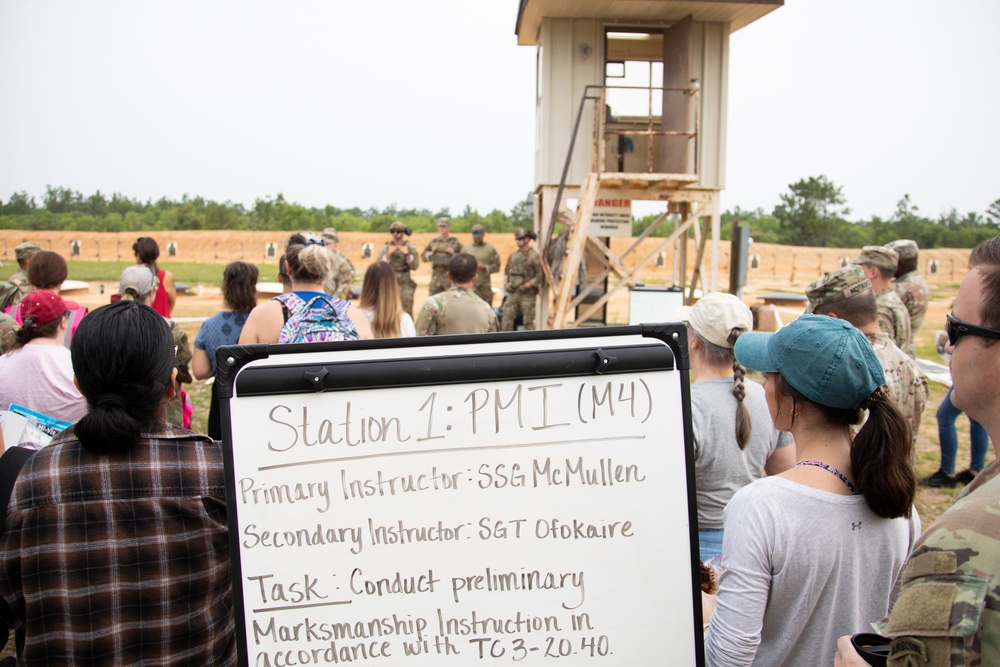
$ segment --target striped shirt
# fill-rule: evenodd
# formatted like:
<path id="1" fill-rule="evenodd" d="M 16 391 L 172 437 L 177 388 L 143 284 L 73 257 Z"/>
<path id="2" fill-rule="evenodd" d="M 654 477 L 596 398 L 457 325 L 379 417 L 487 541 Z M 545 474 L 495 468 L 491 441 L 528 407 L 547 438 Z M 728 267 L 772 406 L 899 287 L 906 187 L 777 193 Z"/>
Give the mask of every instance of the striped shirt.
<path id="1" fill-rule="evenodd" d="M 0 551 L 1 619 L 14 626 L 23 649 L 19 665 L 86 664 L 144 665 L 233 665 L 237 660 L 228 553 L 224 475 L 221 448 L 208 437 L 160 423 L 132 451 L 102 456 L 83 449 L 69 428 L 27 462 L 18 479 L 8 510 Z"/>

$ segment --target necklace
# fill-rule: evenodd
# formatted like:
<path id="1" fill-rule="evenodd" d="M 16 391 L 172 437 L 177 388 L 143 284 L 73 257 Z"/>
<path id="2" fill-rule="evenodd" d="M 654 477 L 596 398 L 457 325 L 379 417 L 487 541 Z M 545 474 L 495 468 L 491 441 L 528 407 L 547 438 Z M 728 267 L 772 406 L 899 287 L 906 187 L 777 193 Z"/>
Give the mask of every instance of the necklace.
<path id="1" fill-rule="evenodd" d="M 853 495 L 859 495 L 859 493 L 851 482 L 838 470 L 832 466 L 820 461 L 810 460 L 796 462 L 795 466 L 799 466 L 806 465 L 820 467 L 835 475 L 846 485 Z"/>

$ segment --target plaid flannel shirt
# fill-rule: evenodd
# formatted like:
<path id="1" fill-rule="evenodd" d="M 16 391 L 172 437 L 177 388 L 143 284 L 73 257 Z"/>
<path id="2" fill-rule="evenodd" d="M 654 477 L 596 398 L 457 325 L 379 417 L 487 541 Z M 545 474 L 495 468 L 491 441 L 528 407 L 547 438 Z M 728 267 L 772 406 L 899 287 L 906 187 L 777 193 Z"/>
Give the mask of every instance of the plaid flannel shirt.
<path id="1" fill-rule="evenodd" d="M 19 644 L 23 643 L 20 665 L 84 664 L 147 665 L 232 665 L 237 659 L 229 565 L 222 449 L 207 437 L 159 423 L 132 451 L 102 456 L 83 449 L 69 428 L 27 462 L 20 474 L 8 510 L 3 538 L 0 542 L 0 618 L 16 628 Z"/>

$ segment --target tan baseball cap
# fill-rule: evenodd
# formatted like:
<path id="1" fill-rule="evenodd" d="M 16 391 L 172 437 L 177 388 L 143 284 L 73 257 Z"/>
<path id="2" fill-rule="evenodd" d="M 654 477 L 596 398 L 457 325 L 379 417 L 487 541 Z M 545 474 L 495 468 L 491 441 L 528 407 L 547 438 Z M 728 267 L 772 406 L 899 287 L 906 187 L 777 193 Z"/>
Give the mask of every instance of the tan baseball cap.
<path id="1" fill-rule="evenodd" d="M 914 240 L 904 239 L 899 239 L 885 245 L 895 251 L 898 255 L 899 259 L 917 259 L 919 252 L 919 248 L 917 244 Z"/>
<path id="2" fill-rule="evenodd" d="M 851 264 L 860 265 L 867 265 L 874 266 L 887 271 L 895 272 L 898 264 L 898 255 L 896 251 L 885 246 L 864 246 L 859 257 L 849 260 Z"/>
<path id="3" fill-rule="evenodd" d="M 817 306 L 837 302 L 852 296 L 872 287 L 871 283 L 859 266 L 853 264 L 849 264 L 828 273 L 805 288 L 805 293 L 809 301 L 807 312 L 811 314 Z"/>
<path id="4" fill-rule="evenodd" d="M 714 292 L 703 297 L 693 306 L 682 306 L 675 311 L 676 318 L 689 324 L 695 332 L 708 341 L 723 348 L 733 348 L 733 343 L 728 340 L 733 329 L 738 329 L 745 333 L 753 329 L 753 318 L 752 313 L 742 300 L 730 293 Z"/>

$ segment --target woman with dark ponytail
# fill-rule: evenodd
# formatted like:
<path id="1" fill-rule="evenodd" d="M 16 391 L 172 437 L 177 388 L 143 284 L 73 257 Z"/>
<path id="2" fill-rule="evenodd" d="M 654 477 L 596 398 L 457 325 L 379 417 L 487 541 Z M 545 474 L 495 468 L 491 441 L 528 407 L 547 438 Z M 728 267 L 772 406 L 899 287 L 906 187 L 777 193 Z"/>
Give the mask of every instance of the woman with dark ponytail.
<path id="1" fill-rule="evenodd" d="M 741 365 L 765 373 L 765 396 L 775 427 L 793 433 L 798 462 L 785 473 L 756 481 L 735 494 L 726 509 L 723 559 L 717 604 L 705 639 L 708 665 L 832 665 L 838 638 L 885 616 L 899 574 L 921 527 L 913 505 L 916 488 L 908 421 L 880 390 L 885 381 L 881 365 L 865 335 L 848 322 L 824 316 L 805 315 L 774 333 L 747 333 L 737 340 L 734 353 Z M 855 436 L 851 436 L 867 410 L 868 418 Z"/>
<path id="2" fill-rule="evenodd" d="M 744 381 L 745 370 L 735 359 L 733 347 L 739 337 L 752 329 L 753 317 L 748 307 L 737 296 L 719 292 L 706 295 L 692 307 L 682 307 L 676 315 L 687 324 L 689 356 L 694 383 L 691 389 L 691 399 L 700 554 L 702 561 L 720 558 L 722 551 L 724 509 L 735 492 L 767 473 L 771 475 L 783 472 L 795 462 L 795 451 L 790 434 L 777 431 L 771 421 L 762 387 L 757 383 Z"/>
<path id="3" fill-rule="evenodd" d="M 220 447 L 209 438 L 165 423 L 167 402 L 174 394 L 175 361 L 173 336 L 165 319 L 143 303 L 125 300 L 94 310 L 81 323 L 73 343 L 72 360 L 76 380 L 90 411 L 24 464 L 11 497 L 0 554 L 0 618 L 16 627 L 20 665 L 79 664 L 176 664 L 231 665 L 236 661 L 228 550 L 223 462 Z"/>

